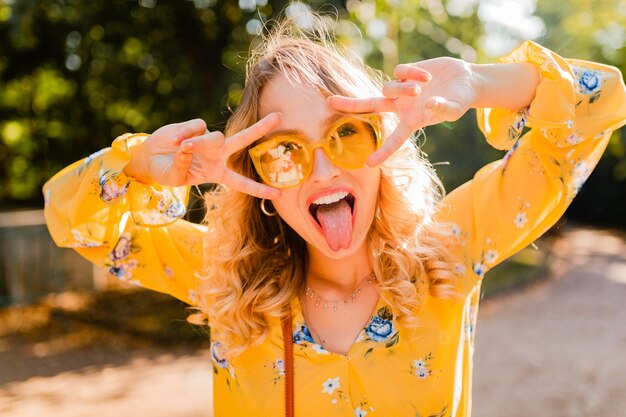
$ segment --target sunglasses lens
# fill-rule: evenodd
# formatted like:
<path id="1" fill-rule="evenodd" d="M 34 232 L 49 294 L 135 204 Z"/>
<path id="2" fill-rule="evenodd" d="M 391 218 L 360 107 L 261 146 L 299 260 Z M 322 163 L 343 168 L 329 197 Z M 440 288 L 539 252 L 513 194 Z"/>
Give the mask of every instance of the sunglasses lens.
<path id="1" fill-rule="evenodd" d="M 277 136 L 250 150 L 257 171 L 266 183 L 277 188 L 286 188 L 295 186 L 302 182 L 310 173 L 312 166 L 311 157 L 314 147 L 307 149 L 307 145 L 296 137 L 286 136 Z M 344 169 L 356 169 L 364 167 L 367 159 L 378 147 L 380 143 L 378 131 L 367 118 L 347 117 L 333 128 L 328 137 L 327 150 L 334 164 Z"/>
<path id="2" fill-rule="evenodd" d="M 301 144 L 287 138 L 277 140 L 272 147 L 268 148 L 264 153 L 260 155 L 260 163 L 261 173 L 265 181 L 270 185 L 281 188 L 295 186 L 303 180 L 305 168 L 308 163 L 308 154 Z"/>
<path id="3" fill-rule="evenodd" d="M 377 134 L 371 123 L 365 120 L 355 119 L 349 119 L 342 123 L 331 132 L 329 146 L 333 160 L 337 165 L 347 169 L 356 169 L 364 166 L 367 159 L 377 148 Z"/>

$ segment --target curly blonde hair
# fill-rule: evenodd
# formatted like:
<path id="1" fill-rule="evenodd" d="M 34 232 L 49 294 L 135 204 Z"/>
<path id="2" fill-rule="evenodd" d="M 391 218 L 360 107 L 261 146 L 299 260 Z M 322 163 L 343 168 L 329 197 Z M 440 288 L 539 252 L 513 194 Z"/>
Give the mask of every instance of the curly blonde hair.
<path id="1" fill-rule="evenodd" d="M 269 217 L 260 212 L 260 199 L 223 187 L 206 195 L 207 214 L 205 220 L 210 229 L 206 237 L 207 271 L 200 289 L 200 308 L 207 318 L 214 338 L 218 338 L 226 347 L 226 356 L 233 355 L 251 345 L 262 341 L 267 336 L 269 319 L 281 317 L 287 309 L 291 299 L 303 291 L 308 264 L 308 256 L 304 240 L 278 216 Z M 370 257 L 381 292 L 403 324 L 417 325 L 416 312 L 420 303 L 419 292 L 427 290 L 434 296 L 447 296 L 453 294 L 454 276 L 450 254 L 443 243 L 444 227 L 433 220 L 437 205 L 443 193 L 443 188 L 433 169 L 412 140 L 407 142 L 381 165 L 381 178 L 375 217 L 368 233 L 367 242 Z M 283 19 L 254 49 L 247 63 L 246 81 L 241 101 L 229 120 L 225 132 L 227 137 L 252 125 L 260 119 L 260 97 L 264 87 L 281 73 L 291 81 L 316 88 L 325 96 L 337 94 L 355 97 L 380 96 L 384 77 L 367 66 L 357 57 L 338 47 L 330 38 L 331 33 L 322 17 L 313 15 L 315 34 L 303 32 L 290 18 Z M 245 176 L 261 181 L 250 160 L 247 148 L 232 155 L 229 161 L 232 168 Z M 383 129 L 386 136 L 398 122 L 394 114 L 383 114 Z"/>

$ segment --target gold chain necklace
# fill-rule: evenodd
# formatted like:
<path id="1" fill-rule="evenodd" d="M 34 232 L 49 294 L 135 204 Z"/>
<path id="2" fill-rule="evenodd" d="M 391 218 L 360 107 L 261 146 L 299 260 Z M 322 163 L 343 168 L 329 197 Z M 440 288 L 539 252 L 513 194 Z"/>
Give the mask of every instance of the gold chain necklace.
<path id="1" fill-rule="evenodd" d="M 319 342 L 319 345 L 325 350 L 326 350 L 325 343 L 326 345 L 326 340 L 322 338 L 320 334 L 316 330 L 313 326 L 308 313 L 308 307 L 307 307 L 303 304 L 302 308 L 302 312 L 306 323 L 308 327 L 311 331 L 312 332 L 312 336 L 317 338 Z"/>
<path id="2" fill-rule="evenodd" d="M 339 300 L 329 300 L 322 297 L 311 288 L 308 284 L 305 292 L 305 296 L 315 300 L 315 307 L 323 306 L 326 310 L 330 306 L 332 306 L 333 311 L 337 311 L 340 304 L 347 305 L 349 300 L 356 302 L 357 294 L 360 294 L 362 289 L 365 284 L 370 284 L 377 280 L 377 279 L 373 271 L 365 277 L 361 282 L 354 292 L 349 296 Z"/>

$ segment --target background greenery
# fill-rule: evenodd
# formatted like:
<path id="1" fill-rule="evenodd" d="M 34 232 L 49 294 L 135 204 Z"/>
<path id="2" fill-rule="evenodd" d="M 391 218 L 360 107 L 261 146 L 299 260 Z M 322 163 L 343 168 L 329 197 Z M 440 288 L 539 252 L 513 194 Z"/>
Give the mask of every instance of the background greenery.
<path id="1" fill-rule="evenodd" d="M 230 111 L 238 102 L 243 82 L 245 59 L 251 42 L 263 23 L 282 10 L 297 15 L 306 26 L 306 9 L 335 11 L 338 39 L 363 56 L 369 64 L 390 74 L 395 64 L 444 55 L 460 57 L 470 61 L 489 62 L 528 37 L 564 56 L 606 62 L 624 69 L 626 65 L 626 0 L 567 1 L 547 0 L 451 0 L 311 1 L 304 3 L 264 0 L 0 0 L 0 204 L 5 208 L 42 206 L 41 185 L 53 174 L 70 163 L 110 144 L 117 135 L 129 131 L 150 132 L 163 125 L 201 116 L 214 130 L 223 128 Z M 569 211 L 569 216 L 581 221 L 626 226 L 626 140 L 622 132 L 616 132 L 608 151 Z M 470 178 L 478 168 L 502 154 L 486 146 L 471 113 L 457 123 L 429 128 L 423 145 L 449 190 Z"/>

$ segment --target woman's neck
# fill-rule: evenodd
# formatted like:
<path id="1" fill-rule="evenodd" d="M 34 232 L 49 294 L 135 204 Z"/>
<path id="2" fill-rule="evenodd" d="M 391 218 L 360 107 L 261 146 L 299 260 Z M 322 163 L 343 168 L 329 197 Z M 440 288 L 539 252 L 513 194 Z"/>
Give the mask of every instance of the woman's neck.
<path id="1" fill-rule="evenodd" d="M 367 250 L 367 246 L 364 242 L 360 249 L 354 253 L 345 257 L 339 259 L 333 258 L 329 258 L 316 249 L 310 246 L 308 247 L 309 257 L 309 268 L 307 274 L 307 283 L 317 293 L 321 296 L 328 299 L 340 299 L 353 292 L 372 271 L 372 267 Z"/>

